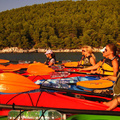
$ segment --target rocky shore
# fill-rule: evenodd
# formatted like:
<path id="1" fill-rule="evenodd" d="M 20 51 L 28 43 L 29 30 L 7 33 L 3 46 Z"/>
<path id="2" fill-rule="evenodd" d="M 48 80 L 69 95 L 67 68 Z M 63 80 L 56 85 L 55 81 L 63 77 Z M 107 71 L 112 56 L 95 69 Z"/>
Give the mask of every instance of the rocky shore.
<path id="1" fill-rule="evenodd" d="M 37 48 L 39 49 L 36 49 L 32 48 L 34 49 L 24 50 L 23 49 L 16 47 L 10 47 L 12 48 L 6 47 L 8 48 L 5 48 L 1 50 L 0 49 L 0 53 L 35 53 L 39 52 L 37 53 L 43 52 L 43 53 L 47 51 L 49 49 L 41 49 Z M 54 52 L 81 52 L 81 49 L 59 49 L 57 50 L 51 50 Z M 100 52 L 100 48 L 93 48 L 93 52 Z"/>

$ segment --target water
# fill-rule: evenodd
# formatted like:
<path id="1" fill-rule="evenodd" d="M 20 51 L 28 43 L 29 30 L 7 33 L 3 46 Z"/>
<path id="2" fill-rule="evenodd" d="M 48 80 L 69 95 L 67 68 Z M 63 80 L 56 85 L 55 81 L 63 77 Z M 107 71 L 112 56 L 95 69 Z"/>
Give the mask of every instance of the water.
<path id="1" fill-rule="evenodd" d="M 33 62 L 34 61 L 41 62 L 43 63 L 46 59 L 46 57 L 44 53 L 1 53 L 0 55 L 0 59 L 6 59 L 12 61 L 17 61 L 21 60 L 25 61 L 29 61 Z M 58 61 L 69 60 L 74 61 L 78 61 L 80 60 L 82 55 L 81 56 L 81 52 L 70 52 L 66 53 L 55 53 L 56 57 L 57 62 Z M 96 59 L 98 61 L 102 59 L 103 58 L 102 53 L 95 53 Z"/>

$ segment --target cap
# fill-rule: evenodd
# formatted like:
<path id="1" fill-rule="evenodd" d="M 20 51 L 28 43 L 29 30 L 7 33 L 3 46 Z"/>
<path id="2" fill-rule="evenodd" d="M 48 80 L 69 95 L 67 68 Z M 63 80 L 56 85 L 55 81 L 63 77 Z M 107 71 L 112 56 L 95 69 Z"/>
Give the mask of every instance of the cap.
<path id="1" fill-rule="evenodd" d="M 100 50 L 100 52 L 104 52 L 106 48 L 105 46 L 104 48 Z"/>
<path id="2" fill-rule="evenodd" d="M 45 54 L 52 54 L 53 53 L 52 50 L 48 50 L 48 52 L 47 50 Z"/>

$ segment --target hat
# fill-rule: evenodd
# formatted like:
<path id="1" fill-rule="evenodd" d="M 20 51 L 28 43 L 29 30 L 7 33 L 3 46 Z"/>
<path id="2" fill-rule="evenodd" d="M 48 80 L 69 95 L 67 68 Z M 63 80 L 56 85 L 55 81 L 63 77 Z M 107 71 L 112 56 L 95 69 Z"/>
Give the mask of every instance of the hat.
<path id="1" fill-rule="evenodd" d="M 53 53 L 52 50 L 48 50 L 48 52 L 47 50 L 45 54 L 52 54 Z"/>
<path id="2" fill-rule="evenodd" d="M 104 48 L 100 50 L 100 52 L 104 52 L 106 48 L 105 46 Z"/>

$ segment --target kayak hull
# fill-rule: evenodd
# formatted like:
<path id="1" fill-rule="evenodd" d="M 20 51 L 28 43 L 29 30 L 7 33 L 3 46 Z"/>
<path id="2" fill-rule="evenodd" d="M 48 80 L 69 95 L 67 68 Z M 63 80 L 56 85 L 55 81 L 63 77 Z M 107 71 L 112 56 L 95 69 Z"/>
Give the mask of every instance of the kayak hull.
<path id="1" fill-rule="evenodd" d="M 77 114 L 79 115 L 74 115 L 66 119 L 69 120 L 120 120 L 120 116 L 104 115 L 96 115 L 82 114 Z"/>
<path id="2" fill-rule="evenodd" d="M 23 106 L 39 108 L 42 109 L 40 108 L 44 108 L 61 109 L 66 109 L 83 110 L 107 110 L 105 109 L 109 108 L 101 103 L 91 101 L 83 99 L 79 99 L 77 98 L 71 97 L 54 92 L 53 93 L 49 92 L 34 92 L 32 93 L 28 93 L 12 94 L 1 94 L 0 96 L 1 100 L 0 98 L 0 104 L 7 105 L 11 105 L 15 107 L 16 105 L 19 106 Z M 120 108 L 116 108 L 116 109 L 113 110 L 115 111 L 120 111 Z M 8 114 L 7 111 L 6 114 Z"/>

